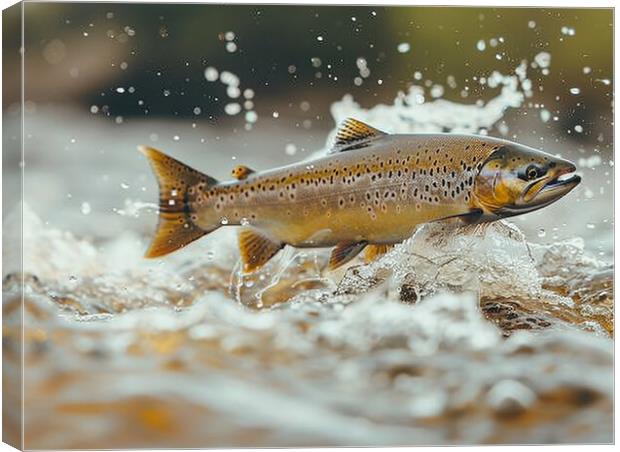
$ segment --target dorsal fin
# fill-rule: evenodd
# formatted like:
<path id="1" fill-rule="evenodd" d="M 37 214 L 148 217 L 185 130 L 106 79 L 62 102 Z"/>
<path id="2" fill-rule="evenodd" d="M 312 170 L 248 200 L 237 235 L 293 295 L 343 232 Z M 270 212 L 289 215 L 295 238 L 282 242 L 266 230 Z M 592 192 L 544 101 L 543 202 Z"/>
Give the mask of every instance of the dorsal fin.
<path id="1" fill-rule="evenodd" d="M 285 244 L 276 242 L 267 237 L 255 229 L 247 227 L 240 230 L 238 238 L 241 258 L 244 265 L 244 272 L 249 273 L 259 268 L 275 255 Z"/>
<path id="2" fill-rule="evenodd" d="M 237 179 L 240 180 L 246 179 L 249 175 L 255 172 L 254 170 L 246 166 L 242 165 L 237 165 L 239 166 L 234 167 L 232 171 L 232 176 Z"/>
<path id="3" fill-rule="evenodd" d="M 339 125 L 332 150 L 332 152 L 340 152 L 348 150 L 356 149 L 367 146 L 373 139 L 383 137 L 387 134 L 362 122 L 352 118 L 348 118 Z"/>

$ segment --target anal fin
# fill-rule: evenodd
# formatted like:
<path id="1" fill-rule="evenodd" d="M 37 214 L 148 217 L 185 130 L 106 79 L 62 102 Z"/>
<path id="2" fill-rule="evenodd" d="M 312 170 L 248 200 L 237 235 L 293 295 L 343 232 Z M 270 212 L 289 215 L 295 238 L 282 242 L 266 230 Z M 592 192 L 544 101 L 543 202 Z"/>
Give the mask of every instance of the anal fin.
<path id="1" fill-rule="evenodd" d="M 238 236 L 241 259 L 243 263 L 245 272 L 252 272 L 264 265 L 268 261 L 285 245 L 282 243 L 273 241 L 257 230 L 252 228 L 242 228 Z"/>
<path id="2" fill-rule="evenodd" d="M 366 246 L 368 242 L 344 242 L 336 245 L 331 254 L 329 260 L 328 269 L 331 270 L 338 268 L 356 257 Z"/>
<path id="3" fill-rule="evenodd" d="M 364 258 L 366 263 L 371 262 L 380 257 L 391 250 L 394 245 L 390 244 L 372 244 L 374 245 L 369 245 L 365 248 L 364 253 Z"/>

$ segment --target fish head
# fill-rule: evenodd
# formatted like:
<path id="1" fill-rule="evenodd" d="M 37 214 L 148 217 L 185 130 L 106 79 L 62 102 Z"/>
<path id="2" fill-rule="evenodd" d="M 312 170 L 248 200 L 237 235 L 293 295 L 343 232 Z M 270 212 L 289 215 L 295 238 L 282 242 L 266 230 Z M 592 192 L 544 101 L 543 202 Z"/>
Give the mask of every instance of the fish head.
<path id="1" fill-rule="evenodd" d="M 523 145 L 506 142 L 491 153 L 475 177 L 473 191 L 475 201 L 485 214 L 497 218 L 507 217 L 529 212 L 542 208 L 556 201 L 568 193 L 580 183 L 581 178 L 575 174 L 576 168 L 572 162 Z"/>

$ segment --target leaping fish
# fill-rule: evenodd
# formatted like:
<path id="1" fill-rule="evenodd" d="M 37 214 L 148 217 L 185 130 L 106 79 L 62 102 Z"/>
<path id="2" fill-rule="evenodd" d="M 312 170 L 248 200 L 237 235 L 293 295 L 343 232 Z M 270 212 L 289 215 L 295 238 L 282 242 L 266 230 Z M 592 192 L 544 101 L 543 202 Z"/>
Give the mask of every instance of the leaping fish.
<path id="1" fill-rule="evenodd" d="M 221 182 L 186 165 L 153 148 L 144 146 L 139 148 L 149 159 L 159 184 L 159 225 L 146 257 L 157 257 L 166 255 L 223 226 L 241 225 L 238 238 L 244 272 L 252 272 L 263 265 L 286 245 L 302 248 L 333 247 L 327 268 L 334 269 L 348 262 L 365 249 L 366 259 L 372 259 L 411 236 L 419 224 L 457 217 L 467 224 L 488 222 L 537 210 L 561 198 L 580 183 L 574 163 L 516 143 L 486 136 L 447 134 L 388 134 L 354 119 L 346 119 L 339 128 L 331 151 L 325 157 L 260 172 L 241 165 L 233 169 L 233 181 Z"/>

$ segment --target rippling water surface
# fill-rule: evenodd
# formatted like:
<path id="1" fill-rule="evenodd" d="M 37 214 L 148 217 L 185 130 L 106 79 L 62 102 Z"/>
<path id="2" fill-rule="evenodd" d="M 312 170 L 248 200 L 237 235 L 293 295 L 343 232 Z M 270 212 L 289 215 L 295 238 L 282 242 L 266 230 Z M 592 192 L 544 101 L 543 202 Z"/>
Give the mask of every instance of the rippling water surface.
<path id="1" fill-rule="evenodd" d="M 25 435 L 27 448 L 279 446 L 612 442 L 613 376 L 613 267 L 609 260 L 595 254 L 578 232 L 583 223 L 566 212 L 570 200 L 563 200 L 565 217 L 578 224 L 561 239 L 542 242 L 528 239 L 538 223 L 504 222 L 465 228 L 452 223 L 424 225 L 413 237 L 369 266 L 357 261 L 334 273 L 323 272 L 328 252 L 286 249 L 254 276 L 239 275 L 234 228 L 224 228 L 164 260 L 146 261 L 141 256 L 156 219 L 147 195 L 99 218 L 107 226 L 122 221 L 126 230 L 112 237 L 63 227 L 41 218 L 40 196 L 18 208 L 4 223 L 6 240 L 19 238 L 21 207 L 24 213 Z M 363 110 L 349 97 L 333 106 L 335 120 L 351 115 L 396 133 L 439 130 L 474 131 L 493 125 L 508 107 L 518 107 L 524 100 L 521 77 L 496 75 L 502 94 L 483 106 L 465 106 L 442 101 L 417 104 L 415 88 L 392 105 Z M 17 384 L 19 357 L 20 280 L 15 267 L 4 265 L 4 351 L 9 385 Z M 6 420 L 9 429 L 18 425 L 19 411 Z M 591 215 L 608 215 L 608 200 Z M 144 228 L 134 227 L 136 214 L 146 219 Z M 8 248 L 9 261 L 18 262 L 18 255 Z M 99 223 L 89 216 L 93 232 Z"/>

